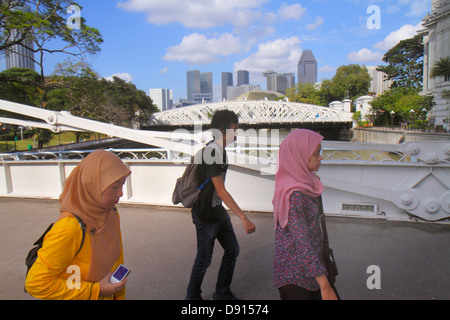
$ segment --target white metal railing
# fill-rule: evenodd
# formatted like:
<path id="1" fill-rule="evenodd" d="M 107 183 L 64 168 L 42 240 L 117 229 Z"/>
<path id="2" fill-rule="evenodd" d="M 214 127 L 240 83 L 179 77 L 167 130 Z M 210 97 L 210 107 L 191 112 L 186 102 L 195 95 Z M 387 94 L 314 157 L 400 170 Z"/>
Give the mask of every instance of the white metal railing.
<path id="1" fill-rule="evenodd" d="M 326 141 L 322 143 L 325 159 L 318 174 L 325 186 L 325 212 L 339 215 L 406 220 L 412 217 L 427 221 L 450 221 L 450 141 L 407 142 L 400 144 L 374 144 Z M 40 123 L 32 122 L 27 124 L 49 128 L 56 132 L 62 130 L 83 130 L 101 133 L 158 147 L 140 152 L 128 150 L 116 150 L 133 172 L 126 184 L 122 202 L 158 205 L 172 205 L 171 198 L 176 179 L 183 173 L 185 163 L 207 140 L 210 134 L 197 129 L 193 134 L 182 130 L 171 132 L 141 131 L 75 117 L 66 112 L 51 111 L 0 100 L 0 109 L 41 119 Z M 281 140 L 277 132 L 271 132 L 270 139 L 261 131 L 256 146 L 238 141 L 238 147 L 228 149 L 230 165 L 226 183 L 230 192 L 244 210 L 271 212 L 276 166 L 277 149 Z M 57 199 L 62 190 L 65 179 L 87 151 L 69 153 L 59 152 L 35 154 L 25 153 L 16 156 L 11 154 L 3 155 L 0 162 L 0 197 L 24 197 Z M 289 111 L 291 117 L 311 117 L 317 121 L 323 116 L 335 122 L 333 114 L 326 114 L 330 110 L 310 108 L 300 109 L 278 108 L 266 111 L 276 113 L 269 116 L 275 119 Z M 244 108 L 237 112 L 254 116 L 246 103 L 235 106 Z M 14 123 L 15 119 L 4 119 L 10 123 Z M 251 141 L 256 137 L 243 137 Z M 340 114 L 345 118 L 349 114 Z"/>
<path id="2" fill-rule="evenodd" d="M 346 143 L 325 141 L 323 153 L 326 158 L 318 174 L 325 186 L 325 211 L 330 214 L 397 220 L 409 220 L 413 217 L 421 220 L 447 222 L 450 217 L 450 144 L 445 142 L 432 142 L 392 145 Z M 122 202 L 129 203 L 172 206 L 171 196 L 176 179 L 182 174 L 186 162 L 190 159 L 190 155 L 159 148 L 152 149 L 125 149 L 111 150 L 119 155 L 133 172 L 127 182 Z M 89 151 L 51 153 L 35 154 L 33 160 L 13 159 L 0 161 L 0 197 L 58 198 L 62 190 L 64 181 L 71 171 Z M 227 187 L 244 210 L 270 212 L 274 186 L 274 175 L 276 168 L 277 147 L 239 147 L 229 148 L 230 154 L 249 154 L 242 158 L 231 158 L 230 163 L 238 162 L 231 166 L 227 180 Z M 243 159 L 247 159 L 248 163 L 238 163 Z"/>

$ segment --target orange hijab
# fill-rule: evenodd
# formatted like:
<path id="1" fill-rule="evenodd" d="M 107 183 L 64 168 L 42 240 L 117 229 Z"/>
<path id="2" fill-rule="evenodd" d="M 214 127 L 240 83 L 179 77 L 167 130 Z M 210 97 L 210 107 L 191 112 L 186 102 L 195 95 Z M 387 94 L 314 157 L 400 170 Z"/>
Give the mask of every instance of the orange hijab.
<path id="1" fill-rule="evenodd" d="M 115 211 L 104 207 L 102 201 L 102 194 L 105 189 L 118 180 L 126 176 L 130 175 L 131 172 L 120 159 L 119 157 L 110 152 L 102 150 L 98 150 L 93 152 L 80 162 L 78 166 L 73 170 L 65 182 L 63 191 L 59 198 L 61 214 L 59 220 L 68 215 L 67 212 L 73 213 L 80 217 L 86 223 L 87 227 L 86 231 L 90 236 L 92 249 L 91 254 L 90 269 L 86 279 L 88 281 L 98 282 L 108 274 L 119 257 L 121 253 L 121 247 L 120 224 L 119 217 Z"/>

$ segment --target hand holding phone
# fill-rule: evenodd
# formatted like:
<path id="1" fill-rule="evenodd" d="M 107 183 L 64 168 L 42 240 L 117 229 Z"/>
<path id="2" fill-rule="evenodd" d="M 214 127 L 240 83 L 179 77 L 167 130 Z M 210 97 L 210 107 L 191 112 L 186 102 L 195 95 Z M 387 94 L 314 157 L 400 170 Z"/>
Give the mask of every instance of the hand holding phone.
<path id="1" fill-rule="evenodd" d="M 128 275 L 131 271 L 123 265 L 122 264 L 118 266 L 118 267 L 113 273 L 110 279 L 110 282 L 113 283 L 118 283 L 124 280 Z"/>

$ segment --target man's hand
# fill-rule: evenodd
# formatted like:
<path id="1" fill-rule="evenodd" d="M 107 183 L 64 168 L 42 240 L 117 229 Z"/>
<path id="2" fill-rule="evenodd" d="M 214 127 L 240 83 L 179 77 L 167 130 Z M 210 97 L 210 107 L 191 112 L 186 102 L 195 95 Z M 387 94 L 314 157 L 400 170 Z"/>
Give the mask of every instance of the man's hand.
<path id="1" fill-rule="evenodd" d="M 256 228 L 254 224 L 245 216 L 241 219 L 241 220 L 243 224 L 246 234 L 250 234 L 255 232 Z"/>

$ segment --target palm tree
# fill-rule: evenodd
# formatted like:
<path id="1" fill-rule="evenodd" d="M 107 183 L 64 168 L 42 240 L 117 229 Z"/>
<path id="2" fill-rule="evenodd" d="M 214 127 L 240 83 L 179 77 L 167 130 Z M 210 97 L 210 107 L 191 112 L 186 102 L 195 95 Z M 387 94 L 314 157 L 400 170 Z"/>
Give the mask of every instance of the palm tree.
<path id="1" fill-rule="evenodd" d="M 440 60 L 436 62 L 435 63 L 431 70 L 430 77 L 434 78 L 435 77 L 444 77 L 444 81 L 449 81 L 450 79 L 450 56 L 449 56 L 445 58 L 440 58 Z"/>

